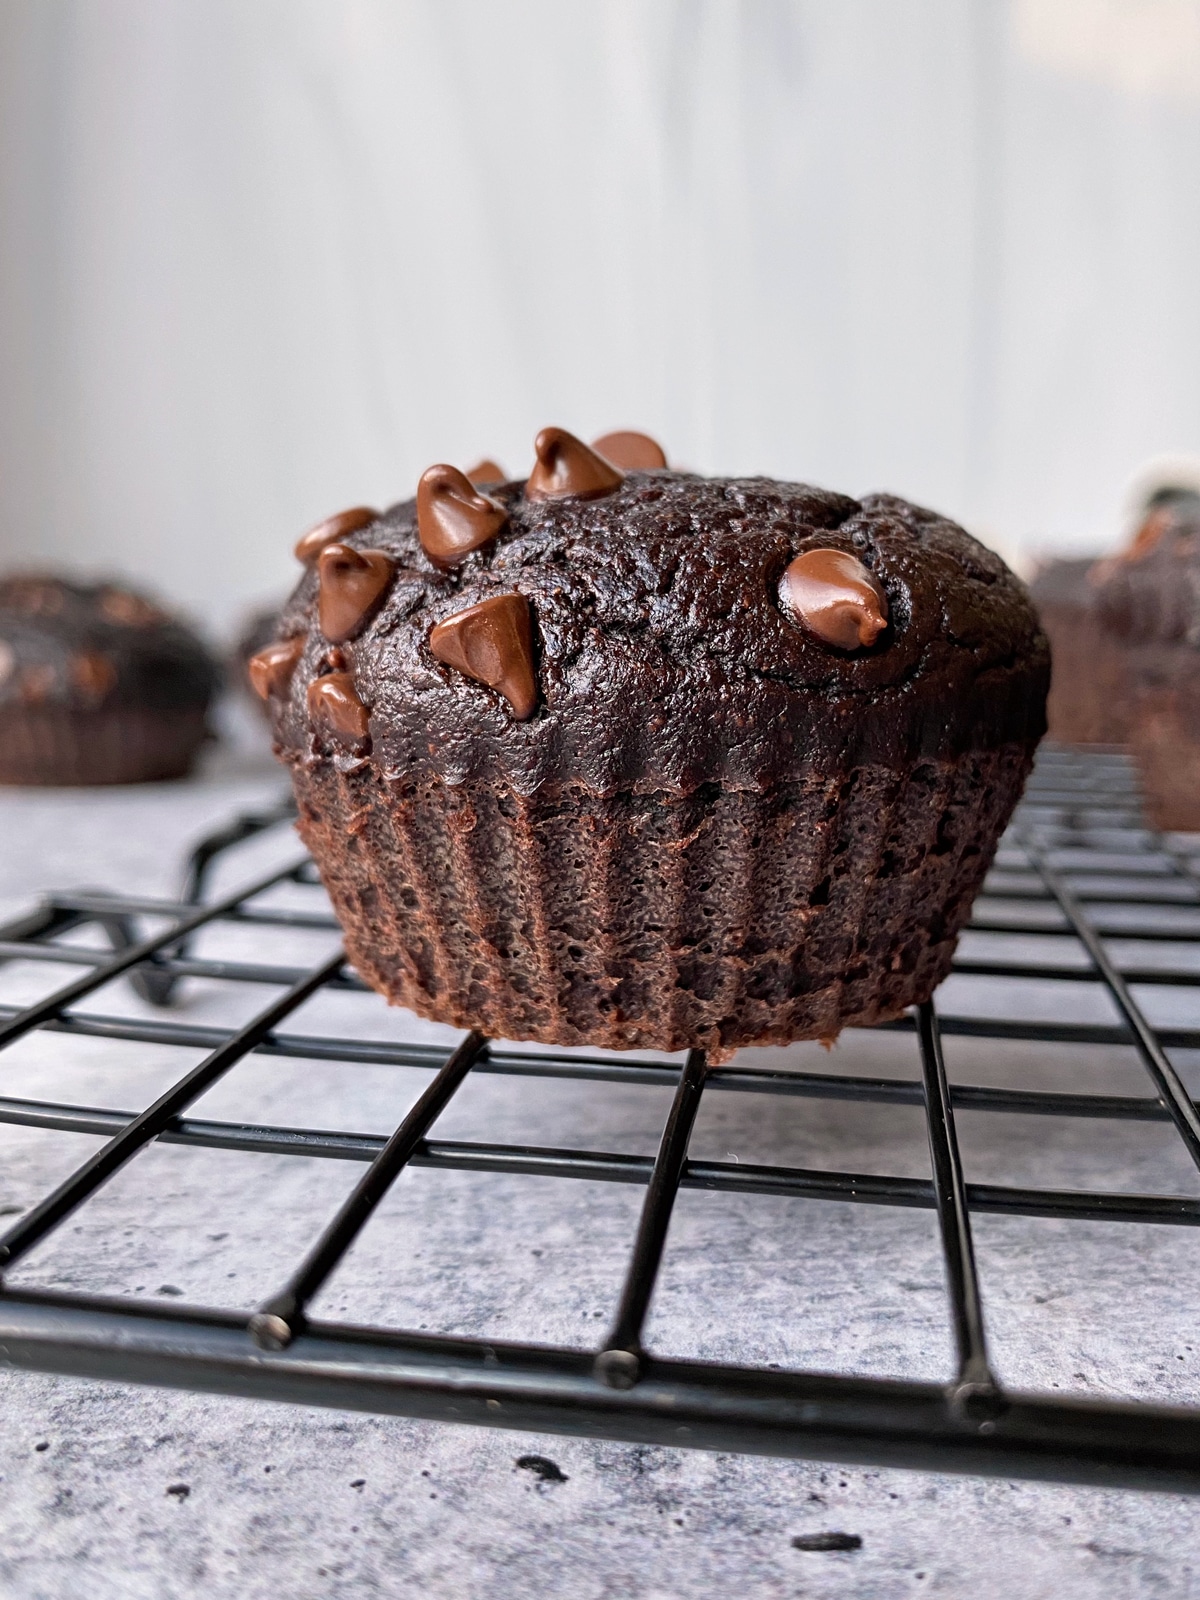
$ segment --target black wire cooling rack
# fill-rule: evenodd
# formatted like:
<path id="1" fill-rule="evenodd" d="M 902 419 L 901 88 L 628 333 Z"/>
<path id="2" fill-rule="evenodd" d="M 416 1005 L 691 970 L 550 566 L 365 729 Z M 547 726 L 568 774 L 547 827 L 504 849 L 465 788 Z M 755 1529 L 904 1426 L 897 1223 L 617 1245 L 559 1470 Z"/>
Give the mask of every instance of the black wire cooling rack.
<path id="1" fill-rule="evenodd" d="M 0 1049 L 38 1030 L 206 1050 L 204 1058 L 140 1114 L 10 1097 L 0 1099 L 0 1122 L 103 1136 L 95 1153 L 0 1236 L 0 1359 L 15 1367 L 369 1411 L 655 1444 L 1190 1491 L 1200 1490 L 1200 1408 L 1096 1400 L 1002 1389 L 990 1364 L 971 1231 L 971 1214 L 1198 1226 L 1200 1199 L 1182 1195 L 1060 1190 L 968 1183 L 955 1132 L 955 1110 L 1118 1121 L 1169 1121 L 1200 1168 L 1200 1117 L 1170 1054 L 1200 1047 L 1200 1028 L 1152 1027 L 1129 985 L 1200 986 L 1200 974 L 1153 961 L 1154 941 L 1200 945 L 1200 916 L 1164 935 L 1160 913 L 1200 902 L 1200 879 L 1186 845 L 1146 831 L 1129 762 L 1117 752 L 1086 754 L 1045 750 L 972 922 L 974 930 L 1016 936 L 1067 933 L 1086 956 L 1086 970 L 1026 961 L 959 959 L 957 972 L 1042 982 L 1084 978 L 1108 992 L 1117 1022 L 1032 1021 L 958 1014 L 940 1019 L 931 1004 L 889 1028 L 912 1035 L 921 1075 L 910 1080 L 709 1065 L 699 1051 L 680 1064 L 521 1051 L 469 1034 L 449 1053 L 429 1045 L 288 1033 L 288 1017 L 323 987 L 362 988 L 339 954 L 310 967 L 201 958 L 191 953 L 199 931 L 232 921 L 258 929 L 265 949 L 280 928 L 335 929 L 310 861 L 301 859 L 206 902 L 210 870 L 234 846 L 288 820 L 287 807 L 241 817 L 194 852 L 179 902 L 97 893 L 53 894 L 31 915 L 0 929 L 0 960 L 85 966 L 85 973 L 30 1005 L 0 1007 Z M 642 1337 L 679 1187 L 936 1210 L 957 1360 L 945 1384 L 677 1359 L 645 1348 Z M 308 1310 L 406 1164 L 479 1173 L 546 1176 L 645 1186 L 645 1197 L 608 1336 L 593 1350 L 447 1336 L 321 1319 Z M 362 1162 L 366 1171 L 292 1272 L 253 1315 L 14 1285 L 9 1271 L 154 1140 L 231 1151 L 301 1155 Z M 931 1159 L 931 1179 L 688 1159 L 689 1136 L 703 1095 L 724 1091 L 924 1107 Z M 657 1156 L 434 1139 L 432 1126 L 471 1072 L 673 1088 Z M 390 1138 L 188 1117 L 196 1099 L 252 1051 L 287 1058 L 429 1068 L 432 1078 Z M 948 1084 L 941 1037 L 951 1033 L 985 1040 L 1132 1047 L 1150 1080 L 1140 1097 Z M 182 979 L 258 984 L 284 990 L 241 1028 L 214 1028 L 171 1018 L 168 1010 Z M 121 975 L 161 1013 L 96 1014 L 80 1008 Z M 312 887 L 314 910 L 260 903 L 280 883 Z M 1107 944 L 1145 939 L 1150 961 L 1117 963 Z M 106 948 L 84 948 L 67 937 L 87 927 L 104 931 Z M 147 918 L 166 924 L 147 937 Z"/>

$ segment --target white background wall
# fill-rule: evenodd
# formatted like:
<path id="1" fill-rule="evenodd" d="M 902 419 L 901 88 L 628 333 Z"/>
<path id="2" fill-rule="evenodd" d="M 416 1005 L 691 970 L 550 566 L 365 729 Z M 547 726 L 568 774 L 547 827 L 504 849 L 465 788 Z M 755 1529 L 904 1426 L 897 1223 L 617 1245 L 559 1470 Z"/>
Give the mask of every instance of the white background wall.
<path id="1" fill-rule="evenodd" d="M 4 0 L 0 7 L 0 560 L 77 563 L 139 576 L 225 630 L 245 604 L 291 583 L 290 542 L 308 523 L 343 504 L 405 497 L 425 464 L 489 454 L 522 471 L 537 427 L 555 421 L 584 434 L 629 424 L 658 434 L 676 461 L 713 471 L 765 471 L 858 491 L 885 486 L 949 510 L 1012 557 L 1036 548 L 1104 545 L 1117 536 L 1122 488 L 1147 455 L 1200 447 L 1200 0 L 425 0 Z"/>

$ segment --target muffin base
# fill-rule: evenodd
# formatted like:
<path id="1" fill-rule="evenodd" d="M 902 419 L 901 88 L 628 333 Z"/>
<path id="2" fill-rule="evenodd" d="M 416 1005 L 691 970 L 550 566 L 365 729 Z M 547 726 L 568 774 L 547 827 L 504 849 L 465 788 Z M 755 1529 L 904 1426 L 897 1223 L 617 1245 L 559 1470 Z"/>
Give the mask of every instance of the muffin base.
<path id="1" fill-rule="evenodd" d="M 0 707 L 0 784 L 27 786 L 94 786 L 170 780 L 187 775 L 207 734 L 206 711 L 191 709 L 172 712 L 120 709 L 91 712 L 52 707 Z"/>
<path id="2" fill-rule="evenodd" d="M 345 933 L 347 954 L 365 980 L 390 1000 L 428 1018 L 501 1038 L 620 1049 L 707 1048 L 718 1060 L 740 1046 L 835 1037 L 842 1027 L 884 1020 L 927 998 L 947 973 L 958 936 L 1031 765 L 1032 752 L 1023 744 L 966 755 L 955 762 L 920 761 L 903 771 L 865 766 L 838 777 L 814 775 L 762 792 L 703 785 L 688 795 L 620 793 L 605 797 L 575 787 L 530 797 L 482 784 L 388 783 L 367 762 L 346 773 L 327 763 L 293 765 L 301 834 L 315 858 Z"/>

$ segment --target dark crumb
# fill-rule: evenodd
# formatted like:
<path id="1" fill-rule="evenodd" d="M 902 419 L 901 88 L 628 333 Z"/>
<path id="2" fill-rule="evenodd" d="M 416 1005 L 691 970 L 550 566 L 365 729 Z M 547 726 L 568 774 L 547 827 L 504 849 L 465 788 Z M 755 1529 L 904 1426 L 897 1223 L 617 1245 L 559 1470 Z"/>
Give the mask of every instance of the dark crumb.
<path id="1" fill-rule="evenodd" d="M 188 1484 L 180 1482 L 168 1486 L 165 1492 L 167 1496 L 172 1496 L 182 1503 L 190 1494 L 191 1490 Z"/>
<path id="2" fill-rule="evenodd" d="M 351 1481 L 350 1486 L 352 1488 L 361 1490 L 365 1486 L 366 1478 L 360 1478 Z"/>
<path id="3" fill-rule="evenodd" d="M 517 1468 L 533 1472 L 542 1483 L 559 1483 L 570 1481 L 554 1461 L 543 1456 L 531 1454 L 517 1458 L 515 1464 Z"/>
<path id="4" fill-rule="evenodd" d="M 185 1293 L 182 1289 L 176 1286 L 169 1284 L 161 1284 L 156 1292 L 161 1295 L 180 1297 Z"/>
<path id="5" fill-rule="evenodd" d="M 831 1531 L 805 1535 L 796 1535 L 791 1541 L 793 1548 L 810 1552 L 848 1552 L 860 1549 L 863 1542 L 860 1536 L 837 1531 Z"/>
<path id="6" fill-rule="evenodd" d="M 34 1447 L 36 1452 L 43 1452 L 49 1449 L 49 1441 L 40 1441 Z"/>

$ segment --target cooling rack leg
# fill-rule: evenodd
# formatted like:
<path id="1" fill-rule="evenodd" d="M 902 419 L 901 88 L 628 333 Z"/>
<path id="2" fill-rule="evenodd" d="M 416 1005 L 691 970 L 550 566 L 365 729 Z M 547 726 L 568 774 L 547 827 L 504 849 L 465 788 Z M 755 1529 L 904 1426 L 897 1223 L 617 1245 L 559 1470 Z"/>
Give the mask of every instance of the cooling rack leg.
<path id="1" fill-rule="evenodd" d="M 290 795 L 266 812 L 245 813 L 235 818 L 232 823 L 206 836 L 190 852 L 183 875 L 180 899 L 183 904 L 197 904 L 201 902 L 212 866 L 226 851 L 295 815 L 295 808 Z M 150 1003 L 160 1007 L 167 1007 L 174 1001 L 180 980 L 177 975 L 155 969 L 155 964 L 150 962 L 131 973 L 131 981 L 138 993 Z M 188 952 L 189 941 L 180 941 L 175 953 L 181 957 Z"/>
<path id="2" fill-rule="evenodd" d="M 178 985 L 177 977 L 163 969 L 161 954 L 146 958 L 146 962 L 129 973 L 128 980 L 139 997 L 156 1006 L 168 1006 Z M 94 919 L 106 934 L 115 952 L 119 954 L 133 947 L 137 942 L 136 926 L 132 917 L 121 914 L 106 915 L 98 913 Z M 181 941 L 173 952 L 177 956 L 185 953 L 185 942 Z"/>
<path id="3" fill-rule="evenodd" d="M 611 1388 L 630 1389 L 640 1380 L 642 1361 L 641 1333 L 658 1272 L 678 1185 L 683 1172 L 690 1135 L 703 1090 L 707 1061 L 704 1051 L 692 1050 L 687 1055 L 648 1186 L 633 1252 L 613 1328 L 595 1363 L 595 1374 Z"/>
<path id="4" fill-rule="evenodd" d="M 295 806 L 290 793 L 275 806 L 263 812 L 245 813 L 235 818 L 230 824 L 207 835 L 190 852 L 184 872 L 180 898 L 185 903 L 199 903 L 205 888 L 210 868 L 215 860 L 227 850 L 295 816 Z"/>
<path id="5" fill-rule="evenodd" d="M 917 1009 L 918 1036 L 924 1084 L 926 1114 L 936 1201 L 958 1361 L 958 1375 L 949 1395 L 954 1409 L 986 1429 L 992 1426 L 1004 1403 L 989 1364 L 965 1188 L 940 1035 L 932 1002 L 926 1002 Z"/>
<path id="6" fill-rule="evenodd" d="M 68 984 L 23 1009 L 0 1025 L 0 1050 L 40 1026 L 59 1020 L 67 1008 L 101 988 L 115 977 L 126 974 L 165 950 L 178 946 L 181 938 L 207 924 L 215 922 L 237 907 L 291 876 L 307 862 L 307 856 L 273 872 L 223 899 L 180 920 L 163 932 L 127 948 L 83 977 Z"/>

